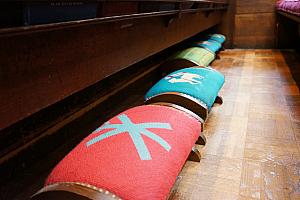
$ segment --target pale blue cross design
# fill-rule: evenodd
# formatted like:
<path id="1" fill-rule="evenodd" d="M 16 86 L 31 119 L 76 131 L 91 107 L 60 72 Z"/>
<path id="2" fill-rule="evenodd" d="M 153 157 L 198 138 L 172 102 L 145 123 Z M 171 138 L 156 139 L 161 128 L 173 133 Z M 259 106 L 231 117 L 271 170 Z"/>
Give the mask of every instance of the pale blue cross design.
<path id="1" fill-rule="evenodd" d="M 150 160 L 152 159 L 148 149 L 142 137 L 144 135 L 150 138 L 160 144 L 165 150 L 169 152 L 171 150 L 171 146 L 163 139 L 159 136 L 152 132 L 146 129 L 152 128 L 159 129 L 165 129 L 172 130 L 171 124 L 167 123 L 162 123 L 154 122 L 146 123 L 142 123 L 134 124 L 126 114 L 123 114 L 117 117 L 123 124 L 110 124 L 110 122 L 106 122 L 105 124 L 94 131 L 93 134 L 106 129 L 114 129 L 107 132 L 96 137 L 95 137 L 87 142 L 86 145 L 88 147 L 109 137 L 123 133 L 128 133 L 132 140 L 135 146 L 141 160 Z"/>
<path id="2" fill-rule="evenodd" d="M 187 72 L 177 72 L 179 73 L 172 74 L 165 77 L 164 79 L 171 83 L 179 83 L 177 82 L 184 83 L 188 83 L 193 85 L 196 84 L 200 84 L 202 83 L 202 79 L 204 79 L 204 77 L 200 75 Z"/>

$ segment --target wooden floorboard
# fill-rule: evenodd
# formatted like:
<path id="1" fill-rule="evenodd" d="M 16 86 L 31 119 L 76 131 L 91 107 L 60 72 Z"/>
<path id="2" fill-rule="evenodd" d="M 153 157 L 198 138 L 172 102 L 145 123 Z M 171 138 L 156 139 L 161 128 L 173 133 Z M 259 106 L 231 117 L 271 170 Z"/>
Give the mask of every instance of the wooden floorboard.
<path id="1" fill-rule="evenodd" d="M 206 127 L 207 144 L 201 151 L 203 156 L 200 163 L 187 162 L 181 174 L 182 178 L 173 199 L 179 200 L 184 199 L 198 200 L 205 199 L 300 199 L 300 99 L 299 89 L 292 76 L 289 65 L 286 60 L 284 53 L 278 50 L 227 50 L 220 54 L 221 59 L 214 62 L 213 67 L 225 74 L 226 82 L 221 92 L 224 101 L 223 105 L 214 107 L 211 112 Z M 292 65 L 299 65 L 299 61 L 294 60 Z"/>

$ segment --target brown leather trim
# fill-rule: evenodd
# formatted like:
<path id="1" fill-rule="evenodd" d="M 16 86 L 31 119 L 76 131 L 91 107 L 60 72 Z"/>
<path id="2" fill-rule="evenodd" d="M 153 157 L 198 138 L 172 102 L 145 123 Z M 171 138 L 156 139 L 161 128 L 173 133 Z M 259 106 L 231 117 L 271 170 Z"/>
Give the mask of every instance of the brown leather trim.
<path id="1" fill-rule="evenodd" d="M 166 93 L 159 94 L 157 95 L 146 99 L 145 103 L 147 104 L 151 104 L 160 102 L 164 102 L 173 104 L 178 105 L 194 113 L 204 121 L 206 121 L 206 120 L 208 116 L 208 109 L 206 105 L 202 102 L 188 95 L 176 92 L 168 92 Z"/>
<path id="2" fill-rule="evenodd" d="M 153 103 L 150 105 L 158 105 L 171 107 L 184 112 L 188 114 L 189 115 L 194 118 L 201 123 L 201 131 L 202 133 L 204 129 L 204 125 L 205 121 L 200 117 L 196 114 L 189 110 L 181 106 L 175 104 L 163 102 L 156 102 L 158 103 Z"/>
<path id="3" fill-rule="evenodd" d="M 48 185 L 43 188 L 31 197 L 31 200 L 84 200 L 119 200 L 121 199 L 112 193 L 106 190 L 95 187 L 88 184 L 73 182 L 63 182 L 61 183 L 57 183 L 50 185 Z"/>

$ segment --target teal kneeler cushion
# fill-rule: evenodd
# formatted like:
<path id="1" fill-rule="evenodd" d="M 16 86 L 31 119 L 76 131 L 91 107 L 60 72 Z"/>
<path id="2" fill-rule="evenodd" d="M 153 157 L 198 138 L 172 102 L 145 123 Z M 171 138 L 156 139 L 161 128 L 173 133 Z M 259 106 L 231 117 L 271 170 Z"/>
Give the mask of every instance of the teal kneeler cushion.
<path id="1" fill-rule="evenodd" d="M 200 47 L 208 50 L 212 52 L 213 53 L 214 53 L 218 52 L 221 48 L 222 47 L 221 43 L 218 42 L 214 40 L 208 39 L 209 40 L 195 42 L 190 45 L 190 46 L 195 47 Z"/>
<path id="2" fill-rule="evenodd" d="M 191 68 L 187 68 L 176 71 L 168 75 L 155 84 L 147 93 L 145 97 L 146 102 L 152 98 L 162 94 L 169 93 L 179 93 L 193 98 L 197 100 L 205 105 L 209 111 L 214 103 L 219 91 L 222 87 L 224 83 L 225 79 L 223 75 L 219 72 L 211 68 L 205 67 L 207 68 L 199 68 L 193 67 Z"/>
<path id="3" fill-rule="evenodd" d="M 217 84 L 221 86 L 220 89 L 221 89 L 225 81 L 225 79 L 224 75 L 215 69 L 210 66 L 209 66 L 204 69 L 206 69 L 211 71 L 212 74 L 213 72 L 217 74 L 216 75 L 211 77 L 211 78 L 215 78 L 215 80 L 217 83 Z"/>
<path id="4" fill-rule="evenodd" d="M 214 40 L 222 44 L 223 43 L 225 42 L 226 38 L 224 35 L 220 34 L 209 34 L 204 38 Z"/>

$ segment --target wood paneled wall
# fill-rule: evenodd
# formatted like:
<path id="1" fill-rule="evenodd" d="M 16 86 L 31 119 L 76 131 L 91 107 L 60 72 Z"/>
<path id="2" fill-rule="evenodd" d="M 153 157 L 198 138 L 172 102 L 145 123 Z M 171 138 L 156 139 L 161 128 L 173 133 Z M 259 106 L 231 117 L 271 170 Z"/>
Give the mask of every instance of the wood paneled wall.
<path id="1" fill-rule="evenodd" d="M 228 39 L 226 47 L 241 48 L 275 48 L 275 6 L 276 0 L 229 0 L 230 6 L 226 15 L 223 19 L 223 24 L 219 27 L 219 31 L 227 35 Z"/>
<path id="2" fill-rule="evenodd" d="M 274 6 L 277 0 L 253 0 L 249 1 L 245 0 L 237 0 L 236 3 L 235 26 L 235 30 L 233 42 L 234 47 L 243 48 L 274 48 L 275 42 L 275 17 Z"/>

